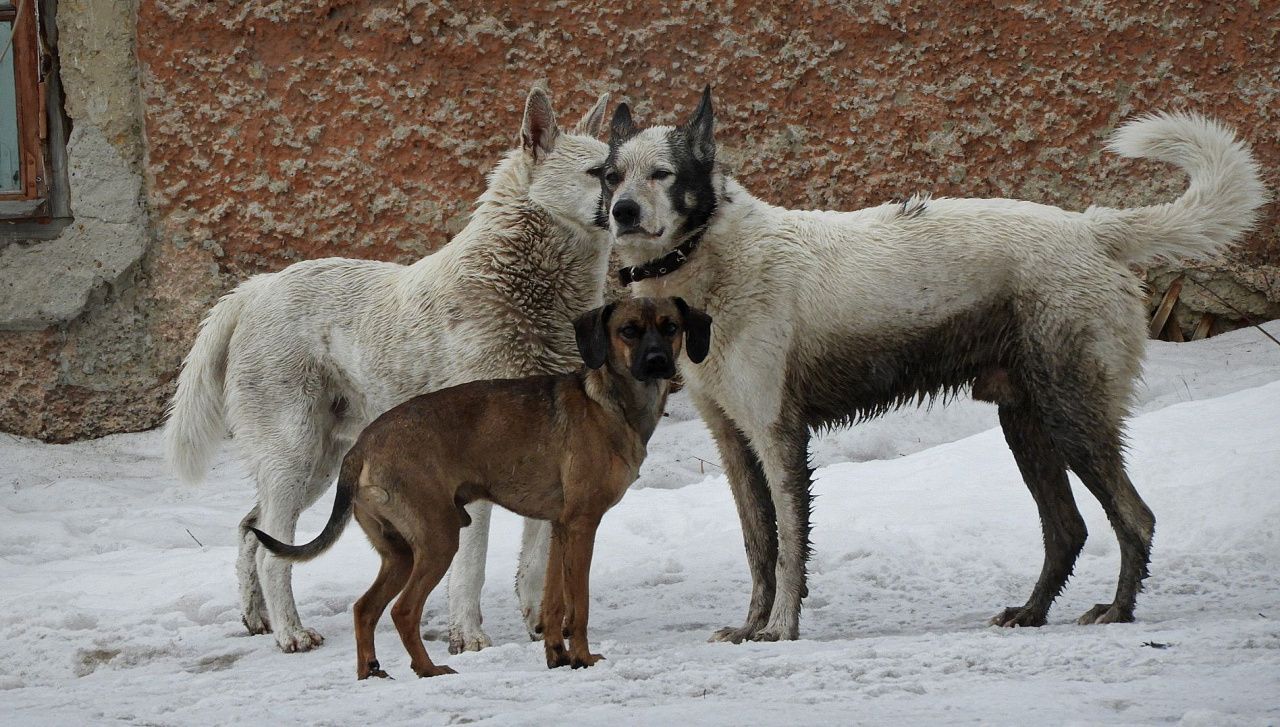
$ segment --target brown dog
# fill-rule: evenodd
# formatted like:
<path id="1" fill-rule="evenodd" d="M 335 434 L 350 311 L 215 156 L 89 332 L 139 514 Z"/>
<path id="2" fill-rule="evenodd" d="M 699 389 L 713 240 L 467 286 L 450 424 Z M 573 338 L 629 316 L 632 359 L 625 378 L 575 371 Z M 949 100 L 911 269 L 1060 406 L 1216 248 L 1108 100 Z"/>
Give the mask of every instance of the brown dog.
<path id="1" fill-rule="evenodd" d="M 484 498 L 526 517 L 550 520 L 553 526 L 541 617 L 548 666 L 589 667 L 601 658 L 587 648 L 588 578 L 597 524 L 637 477 L 649 439 L 660 417 L 682 344 L 692 362 L 701 363 L 709 349 L 711 318 L 677 298 L 627 300 L 590 311 L 574 322 L 578 346 L 587 368 L 569 374 L 474 382 L 416 397 L 384 413 L 364 430 L 342 463 L 333 514 L 319 537 L 303 546 L 286 545 L 254 528 L 253 532 L 273 554 L 294 561 L 309 560 L 331 547 L 353 515 L 383 559 L 376 581 L 354 607 L 358 678 L 386 677 L 375 656 L 374 629 L 388 603 L 400 593 L 391 616 L 420 678 L 454 672 L 431 661 L 417 632 L 425 600 L 447 570 L 459 543 L 459 530 L 471 522 L 463 506 Z"/>

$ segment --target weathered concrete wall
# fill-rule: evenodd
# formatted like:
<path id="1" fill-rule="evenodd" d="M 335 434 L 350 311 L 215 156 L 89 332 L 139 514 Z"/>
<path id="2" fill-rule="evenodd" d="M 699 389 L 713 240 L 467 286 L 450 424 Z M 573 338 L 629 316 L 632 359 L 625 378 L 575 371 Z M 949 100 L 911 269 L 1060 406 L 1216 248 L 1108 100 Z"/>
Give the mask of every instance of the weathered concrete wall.
<path id="1" fill-rule="evenodd" d="M 1127 116 L 1156 109 L 1191 108 L 1224 119 L 1252 143 L 1275 190 L 1280 183 L 1280 3 L 1030 3 L 997 12 L 981 2 L 760 2 L 618 3 L 602 10 L 572 3 L 498 4 L 415 0 L 303 0 L 251 3 L 141 0 L 136 28 L 145 124 L 147 198 L 155 237 L 127 295 L 112 296 L 70 327 L 2 339 L 29 347 L 22 357 L 0 352 L 0 375 L 17 360 L 27 361 L 21 392 L 0 390 L 2 404 L 40 389 L 46 407 L 0 420 L 0 428 L 58 438 L 155 424 L 177 361 L 188 346 L 200 314 L 219 292 L 249 274 L 317 256 L 343 255 L 408 261 L 438 246 L 463 224 L 489 165 L 515 137 L 521 101 L 530 83 L 546 81 L 563 116 L 575 119 L 602 90 L 633 101 L 641 123 L 682 119 L 705 81 L 716 85 L 720 139 L 731 149 L 738 175 L 752 191 L 781 205 L 852 209 L 920 189 L 943 195 L 1013 196 L 1075 208 L 1153 203 L 1180 194 L 1185 180 L 1164 166 L 1117 160 L 1100 152 L 1106 134 Z M 1252 315 L 1280 316 L 1280 211 L 1271 206 L 1262 225 L 1227 262 L 1199 267 L 1232 302 Z M 107 345 L 87 332 L 126 326 L 132 338 Z M 1220 306 L 1188 285 L 1183 297 L 1212 311 Z"/>
<path id="2" fill-rule="evenodd" d="M 69 183 L 73 221 L 56 239 L 12 242 L 0 249 L 0 430 L 57 439 L 139 427 L 154 420 L 159 395 L 143 396 L 147 390 L 164 388 L 151 366 L 150 343 L 137 320 L 146 314 L 136 302 L 136 285 L 151 237 L 143 197 L 143 141 L 134 44 L 136 9 L 133 3 L 114 0 L 62 0 L 57 17 L 58 47 L 66 110 L 74 126 L 67 142 Z"/>

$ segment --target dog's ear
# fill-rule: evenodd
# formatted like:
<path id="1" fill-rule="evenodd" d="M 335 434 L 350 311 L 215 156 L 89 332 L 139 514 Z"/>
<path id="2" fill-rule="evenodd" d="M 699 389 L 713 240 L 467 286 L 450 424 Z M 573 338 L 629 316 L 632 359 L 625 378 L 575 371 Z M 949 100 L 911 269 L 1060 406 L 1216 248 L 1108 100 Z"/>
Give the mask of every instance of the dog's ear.
<path id="1" fill-rule="evenodd" d="M 535 87 L 528 94 L 521 130 L 521 141 L 523 149 L 537 159 L 540 152 L 543 154 L 550 153 L 560 132 L 548 96 L 542 89 Z"/>
<path id="2" fill-rule="evenodd" d="M 609 345 L 607 331 L 608 320 L 615 306 L 611 303 L 584 313 L 574 321 L 575 335 L 580 355 L 588 368 L 597 369 L 604 365 L 608 355 Z"/>
<path id="3" fill-rule="evenodd" d="M 683 129 L 690 144 L 691 152 L 698 161 L 709 164 L 714 161 L 715 154 L 714 127 L 714 116 L 712 102 L 711 87 L 709 83 L 705 88 L 698 107 Z"/>
<path id="4" fill-rule="evenodd" d="M 576 125 L 573 133 L 594 138 L 598 136 L 602 127 L 610 94 L 606 92 L 601 95 L 591 110 L 586 113 Z"/>
<path id="5" fill-rule="evenodd" d="M 712 318 L 706 313 L 698 309 L 689 306 L 683 298 L 677 297 L 673 301 L 681 314 L 685 333 L 685 349 L 690 361 L 696 364 L 701 363 L 709 353 Z"/>
<path id="6" fill-rule="evenodd" d="M 636 134 L 636 127 L 633 121 L 629 105 L 624 102 L 617 106 L 610 124 L 610 145 L 614 146 L 623 142 Z"/>

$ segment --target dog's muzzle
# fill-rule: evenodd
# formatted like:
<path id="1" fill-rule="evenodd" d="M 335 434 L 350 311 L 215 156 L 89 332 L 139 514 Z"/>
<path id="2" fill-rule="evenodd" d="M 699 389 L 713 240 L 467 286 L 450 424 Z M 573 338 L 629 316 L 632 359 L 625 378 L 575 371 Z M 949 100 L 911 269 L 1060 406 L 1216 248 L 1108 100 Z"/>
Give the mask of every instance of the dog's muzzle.
<path id="1" fill-rule="evenodd" d="M 632 373 L 639 381 L 648 381 L 656 379 L 671 379 L 675 374 L 675 366 L 672 357 L 664 351 L 651 350 L 641 355 L 632 368 Z"/>

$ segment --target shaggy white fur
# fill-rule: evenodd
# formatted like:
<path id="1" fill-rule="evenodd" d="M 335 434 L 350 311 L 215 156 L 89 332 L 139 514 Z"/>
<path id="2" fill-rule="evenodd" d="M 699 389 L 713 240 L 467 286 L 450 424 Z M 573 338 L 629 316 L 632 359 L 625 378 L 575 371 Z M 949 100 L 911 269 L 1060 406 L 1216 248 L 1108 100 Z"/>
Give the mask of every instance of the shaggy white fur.
<path id="1" fill-rule="evenodd" d="M 199 481 L 228 428 L 258 486 L 259 502 L 242 522 L 238 572 L 246 626 L 254 633 L 272 631 L 284 651 L 309 650 L 323 641 L 319 634 L 301 625 L 292 594 L 290 564 L 265 552 L 245 527 L 256 526 L 285 541 L 293 540 L 298 515 L 330 487 L 340 460 L 361 429 L 377 415 L 414 395 L 473 380 L 569 371 L 579 364 L 571 320 L 601 303 L 608 248 L 608 233 L 595 224 L 600 192 L 598 175 L 608 150 L 597 138 L 607 98 L 603 96 L 571 135 L 560 132 L 546 94 L 536 89 L 528 95 L 521 131 L 522 145 L 499 162 L 469 224 L 446 247 L 410 266 L 361 260 L 327 259 L 298 263 L 279 272 L 252 277 L 227 295 L 208 313 L 181 373 L 165 433 L 168 456 L 184 481 Z M 490 504 L 469 506 L 474 523 L 465 530 L 449 581 L 451 651 L 482 648 L 491 643 L 481 628 L 479 597 L 483 580 Z M 537 623 L 547 545 L 545 522 L 527 521 L 517 589 L 531 636 Z"/>

